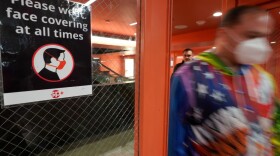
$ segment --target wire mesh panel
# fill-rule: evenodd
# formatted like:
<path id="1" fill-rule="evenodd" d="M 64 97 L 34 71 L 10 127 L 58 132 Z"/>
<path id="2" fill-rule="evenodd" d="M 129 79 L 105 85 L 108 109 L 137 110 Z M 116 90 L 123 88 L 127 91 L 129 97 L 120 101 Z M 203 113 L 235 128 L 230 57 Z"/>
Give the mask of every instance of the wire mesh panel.
<path id="1" fill-rule="evenodd" d="M 104 155 L 108 156 L 119 155 L 129 156 L 134 155 L 134 132 L 137 124 L 134 120 L 134 111 L 135 89 L 134 76 L 130 77 L 125 77 L 126 69 L 134 69 L 136 65 L 131 63 L 129 68 L 125 66 L 125 59 L 135 59 L 135 46 L 102 44 L 93 42 L 93 46 L 92 73 L 93 95 L 33 103 L 10 107 L 11 108 L 1 108 L 0 113 L 0 156 L 11 155 L 20 156 L 31 155 L 60 155 L 66 156 L 70 155 L 85 156 L 95 156 Z M 135 43 L 135 27 L 128 25 L 136 20 L 136 1 L 126 0 L 98 0 L 91 5 L 92 9 L 92 22 L 93 36 L 117 39 L 131 43 Z M 79 2 L 88 2 L 83 0 Z"/>
<path id="2" fill-rule="evenodd" d="M 45 102 L 4 109 L 1 109 L 0 115 L 1 125 L 0 133 L 1 137 L 0 143 L 1 147 L 0 155 L 34 155 L 38 154 L 47 155 L 52 155 L 61 154 L 67 152 L 71 155 L 71 151 L 75 153 L 79 150 L 86 153 L 80 155 L 99 155 L 120 146 L 125 146 L 133 141 L 134 111 L 134 83 L 122 84 L 93 87 L 94 96 L 83 97 L 66 99 L 62 100 Z M 82 146 L 90 146 L 91 148 L 84 151 Z"/>

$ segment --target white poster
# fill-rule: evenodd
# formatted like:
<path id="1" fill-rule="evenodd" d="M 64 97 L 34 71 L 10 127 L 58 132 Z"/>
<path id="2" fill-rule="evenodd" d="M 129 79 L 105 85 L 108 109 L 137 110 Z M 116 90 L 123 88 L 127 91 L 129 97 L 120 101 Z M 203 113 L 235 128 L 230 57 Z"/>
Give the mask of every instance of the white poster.
<path id="1" fill-rule="evenodd" d="M 91 37 L 90 8 L 81 4 L 67 1 L 68 0 L 42 0 L 38 1 L 30 0 L 7 0 L 1 1 L 0 10 L 0 30 L 1 56 L 4 93 L 4 106 L 40 101 L 86 95 L 92 94 L 91 63 Z"/>

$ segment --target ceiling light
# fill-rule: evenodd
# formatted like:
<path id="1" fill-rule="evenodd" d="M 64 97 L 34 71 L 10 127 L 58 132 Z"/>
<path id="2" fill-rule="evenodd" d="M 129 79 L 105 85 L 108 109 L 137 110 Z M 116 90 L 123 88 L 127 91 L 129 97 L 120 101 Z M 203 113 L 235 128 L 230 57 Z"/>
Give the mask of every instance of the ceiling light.
<path id="1" fill-rule="evenodd" d="M 177 25 L 173 28 L 178 29 L 185 29 L 189 26 L 185 25 Z"/>
<path id="2" fill-rule="evenodd" d="M 138 34 L 134 33 L 135 36 Z"/>
<path id="3" fill-rule="evenodd" d="M 216 12 L 212 15 L 215 17 L 217 17 L 222 16 L 222 12 Z"/>
<path id="4" fill-rule="evenodd" d="M 269 42 L 272 44 L 276 44 L 276 41 L 271 41 L 273 42 Z"/>
<path id="5" fill-rule="evenodd" d="M 136 41 L 132 41 L 128 40 L 120 39 L 105 37 L 97 36 L 92 36 L 91 38 L 91 42 L 95 44 L 109 45 L 118 46 L 132 47 L 136 47 Z"/>
<path id="6" fill-rule="evenodd" d="M 137 24 L 137 22 L 135 22 L 128 25 L 133 26 Z"/>
<path id="7" fill-rule="evenodd" d="M 212 47 L 212 49 L 216 49 L 216 47 Z"/>
<path id="8" fill-rule="evenodd" d="M 204 25 L 206 22 L 207 21 L 201 20 L 197 21 L 196 20 L 196 24 L 200 26 Z"/>
<path id="9" fill-rule="evenodd" d="M 96 1 L 97 0 L 90 0 L 83 5 L 88 6 L 92 4 L 92 3 Z"/>

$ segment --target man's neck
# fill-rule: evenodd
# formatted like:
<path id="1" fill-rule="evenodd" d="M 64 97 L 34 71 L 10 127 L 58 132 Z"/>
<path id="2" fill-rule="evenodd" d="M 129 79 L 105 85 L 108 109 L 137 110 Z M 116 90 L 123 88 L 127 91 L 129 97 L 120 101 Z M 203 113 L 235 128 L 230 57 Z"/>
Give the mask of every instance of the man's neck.
<path id="1" fill-rule="evenodd" d="M 50 71 L 52 72 L 56 72 L 57 69 L 55 69 L 57 68 L 50 65 L 46 64 L 45 68 Z"/>
<path id="2" fill-rule="evenodd" d="M 218 49 L 218 47 L 215 52 L 214 50 L 215 55 L 220 58 L 223 63 L 231 70 L 235 73 L 240 68 L 240 64 L 234 63 L 231 59 L 227 58 L 230 56 L 226 54 L 228 53 L 232 53 L 224 50 L 223 51 Z"/>

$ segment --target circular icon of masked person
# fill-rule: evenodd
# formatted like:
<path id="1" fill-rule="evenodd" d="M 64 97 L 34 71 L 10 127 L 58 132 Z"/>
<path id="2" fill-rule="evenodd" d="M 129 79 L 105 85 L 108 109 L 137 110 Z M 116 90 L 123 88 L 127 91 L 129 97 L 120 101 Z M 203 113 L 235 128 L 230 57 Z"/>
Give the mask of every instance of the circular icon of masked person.
<path id="1" fill-rule="evenodd" d="M 36 49 L 38 50 L 34 53 L 32 61 L 33 69 L 37 76 L 46 81 L 51 82 L 60 82 L 64 80 L 70 76 L 74 68 L 74 60 L 72 55 L 69 50 L 62 46 L 57 44 L 48 44 Z"/>

